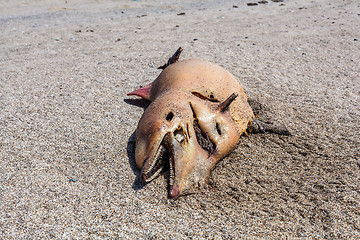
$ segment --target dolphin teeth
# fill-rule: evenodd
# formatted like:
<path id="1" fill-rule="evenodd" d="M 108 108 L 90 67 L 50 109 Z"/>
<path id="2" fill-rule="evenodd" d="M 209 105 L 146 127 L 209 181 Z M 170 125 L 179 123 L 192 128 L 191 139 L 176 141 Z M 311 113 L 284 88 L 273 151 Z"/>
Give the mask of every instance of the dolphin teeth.
<path id="1" fill-rule="evenodd" d="M 170 134 L 173 134 L 171 133 L 167 133 L 164 138 L 164 145 L 166 148 L 168 152 L 168 163 L 167 161 L 169 168 L 169 187 L 171 190 L 174 185 L 175 179 L 175 169 L 174 164 L 175 158 L 174 160 L 175 155 L 173 147 L 171 143 L 171 138 Z"/>
<path id="2" fill-rule="evenodd" d="M 214 154 L 216 151 L 216 144 L 212 141 L 211 140 L 206 132 L 202 130 L 200 126 L 197 118 L 196 113 L 191 103 L 192 102 L 189 102 L 191 110 L 193 114 L 194 119 L 193 123 L 193 127 L 195 131 L 196 138 L 199 145 L 210 154 Z"/>
<path id="3" fill-rule="evenodd" d="M 202 131 L 200 127 L 197 119 L 195 119 L 194 122 L 194 128 L 198 143 L 201 147 L 209 153 L 209 155 L 214 154 L 216 151 L 216 144 L 209 138 L 208 133 Z"/>
<path id="4" fill-rule="evenodd" d="M 155 157 L 151 159 L 151 158 L 148 157 L 145 161 L 144 166 L 147 166 L 142 169 L 141 178 L 144 182 L 150 182 L 160 174 L 164 167 L 164 163 L 168 158 L 169 154 L 167 149 L 165 148 L 163 144 L 160 144 L 160 145 L 156 153 Z"/>
<path id="5" fill-rule="evenodd" d="M 170 156 L 169 161 L 169 185 L 170 189 L 173 187 L 175 178 L 174 165 L 173 159 Z"/>

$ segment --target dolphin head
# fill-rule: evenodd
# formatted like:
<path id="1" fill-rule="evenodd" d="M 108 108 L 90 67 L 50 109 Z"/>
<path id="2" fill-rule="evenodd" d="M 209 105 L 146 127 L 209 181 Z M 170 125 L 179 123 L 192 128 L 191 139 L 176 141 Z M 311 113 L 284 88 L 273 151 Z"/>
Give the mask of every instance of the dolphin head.
<path id="1" fill-rule="evenodd" d="M 169 196 L 174 199 L 182 195 L 193 193 L 206 184 L 211 171 L 217 162 L 236 146 L 239 139 L 239 135 L 238 130 L 227 109 L 228 105 L 237 97 L 231 96 L 222 102 L 215 102 L 207 101 L 197 96 L 179 91 L 169 91 L 160 96 L 153 101 L 145 111 L 139 122 L 136 132 L 136 141 L 135 158 L 137 166 L 141 169 L 141 180 L 144 182 L 150 182 L 159 175 L 166 166 L 169 166 L 169 183 L 170 187 Z"/>

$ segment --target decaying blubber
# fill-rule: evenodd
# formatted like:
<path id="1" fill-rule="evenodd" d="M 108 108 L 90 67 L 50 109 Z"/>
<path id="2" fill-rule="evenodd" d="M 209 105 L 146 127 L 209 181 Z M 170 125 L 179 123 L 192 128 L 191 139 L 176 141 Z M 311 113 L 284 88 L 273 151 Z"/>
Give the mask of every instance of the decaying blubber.
<path id="1" fill-rule="evenodd" d="M 215 64 L 202 60 L 189 60 L 177 61 L 182 50 L 180 47 L 164 66 L 160 67 L 163 71 L 152 83 L 128 94 L 139 96 L 151 102 L 140 119 L 136 131 L 135 161 L 141 172 L 141 180 L 148 183 L 161 173 L 165 166 L 169 166 L 170 186 L 169 197 L 176 198 L 181 195 L 192 193 L 206 185 L 211 171 L 219 161 L 235 148 L 239 140 L 240 136 L 255 125 L 262 131 L 263 130 L 258 123 L 254 121 L 254 115 L 243 89 L 233 75 L 223 68 Z"/>

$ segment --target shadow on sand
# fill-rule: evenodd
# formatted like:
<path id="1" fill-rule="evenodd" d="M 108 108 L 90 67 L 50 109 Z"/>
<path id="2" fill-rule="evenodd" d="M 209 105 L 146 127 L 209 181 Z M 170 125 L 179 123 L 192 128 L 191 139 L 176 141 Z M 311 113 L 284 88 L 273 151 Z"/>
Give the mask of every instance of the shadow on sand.
<path id="1" fill-rule="evenodd" d="M 140 171 L 137 166 L 135 160 L 135 145 L 136 141 L 135 139 L 136 131 L 134 131 L 130 137 L 129 136 L 127 147 L 127 153 L 129 161 L 129 164 L 131 168 L 136 176 L 136 177 L 133 183 L 132 188 L 136 191 L 143 188 L 146 184 L 141 181 L 140 176 Z M 143 99 L 124 99 L 124 101 L 128 104 L 139 107 L 143 108 L 144 110 L 149 106 L 150 102 L 150 101 Z"/>

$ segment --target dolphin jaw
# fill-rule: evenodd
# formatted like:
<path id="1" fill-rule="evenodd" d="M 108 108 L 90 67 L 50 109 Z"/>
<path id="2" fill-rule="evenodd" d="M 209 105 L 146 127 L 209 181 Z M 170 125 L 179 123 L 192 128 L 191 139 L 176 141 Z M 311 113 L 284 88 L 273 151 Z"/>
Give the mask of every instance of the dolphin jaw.
<path id="1" fill-rule="evenodd" d="M 145 140 L 146 144 L 138 144 L 145 147 L 143 153 L 139 155 L 139 160 L 143 161 L 141 173 L 141 178 L 143 182 L 150 182 L 158 176 L 169 166 L 169 197 L 175 199 L 182 195 L 188 195 L 196 192 L 206 184 L 211 171 L 215 166 L 216 162 L 224 156 L 226 152 L 236 145 L 239 138 L 236 125 L 232 120 L 228 111 L 218 111 L 216 107 L 220 104 L 217 99 L 213 101 L 204 101 L 203 98 L 193 94 L 183 96 L 189 99 L 186 104 L 181 104 L 175 108 L 176 105 L 171 105 L 170 109 L 164 106 L 157 108 L 157 120 L 147 121 L 144 122 L 143 129 L 153 129 L 139 132 L 139 142 Z M 168 95 L 163 95 L 157 101 L 170 96 Z M 143 114 L 144 121 L 147 115 Z"/>

